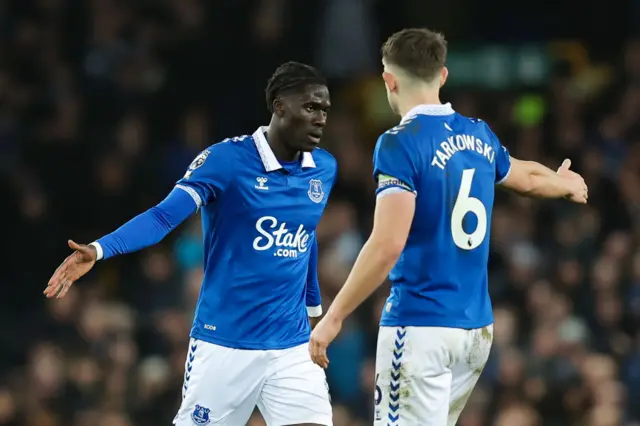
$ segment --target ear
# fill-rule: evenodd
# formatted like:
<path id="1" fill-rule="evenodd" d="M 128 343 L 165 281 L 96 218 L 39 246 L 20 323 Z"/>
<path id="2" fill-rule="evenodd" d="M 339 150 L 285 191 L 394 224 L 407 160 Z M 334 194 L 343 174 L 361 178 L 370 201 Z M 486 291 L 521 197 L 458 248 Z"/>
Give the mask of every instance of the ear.
<path id="1" fill-rule="evenodd" d="M 439 88 L 440 86 L 440 88 L 445 84 L 448 77 L 448 69 L 447 67 L 443 67 L 441 71 L 440 80 Z"/>
<path id="2" fill-rule="evenodd" d="M 273 102 L 272 109 L 274 114 L 278 116 L 278 117 L 282 117 L 284 114 L 285 107 L 284 103 L 281 98 L 276 98 Z"/>
<path id="3" fill-rule="evenodd" d="M 397 92 L 397 81 L 395 76 L 389 72 L 386 71 L 382 73 L 382 77 L 390 93 L 391 92 Z"/>

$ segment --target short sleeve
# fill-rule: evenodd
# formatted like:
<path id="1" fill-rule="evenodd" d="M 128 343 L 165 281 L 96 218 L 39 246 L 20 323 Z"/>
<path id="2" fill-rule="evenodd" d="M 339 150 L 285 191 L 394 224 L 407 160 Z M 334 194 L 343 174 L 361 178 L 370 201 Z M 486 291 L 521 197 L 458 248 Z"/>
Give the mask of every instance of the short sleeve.
<path id="1" fill-rule="evenodd" d="M 410 154 L 408 148 L 402 142 L 399 134 L 386 132 L 379 137 L 375 147 L 373 161 L 374 171 L 373 176 L 377 184 L 376 194 L 389 190 L 404 190 L 416 193 L 417 169 L 414 162 L 415 160 Z"/>
<path id="2" fill-rule="evenodd" d="M 335 158 L 331 157 L 333 161 L 332 167 L 333 165 L 332 179 L 331 190 L 332 192 L 338 182 L 338 166 L 337 161 Z"/>
<path id="3" fill-rule="evenodd" d="M 495 182 L 498 184 L 502 183 L 508 177 L 511 167 L 511 158 L 508 149 L 502 145 L 498 138 L 492 130 L 487 126 L 487 130 L 490 136 L 493 140 L 496 154 L 495 159 Z"/>
<path id="4" fill-rule="evenodd" d="M 221 142 L 210 147 L 201 152 L 193 161 L 188 168 L 183 178 L 177 181 L 176 186 L 188 192 L 195 201 L 198 206 L 206 205 L 220 196 L 227 188 L 232 178 L 234 165 L 235 163 L 233 145 L 229 142 Z"/>

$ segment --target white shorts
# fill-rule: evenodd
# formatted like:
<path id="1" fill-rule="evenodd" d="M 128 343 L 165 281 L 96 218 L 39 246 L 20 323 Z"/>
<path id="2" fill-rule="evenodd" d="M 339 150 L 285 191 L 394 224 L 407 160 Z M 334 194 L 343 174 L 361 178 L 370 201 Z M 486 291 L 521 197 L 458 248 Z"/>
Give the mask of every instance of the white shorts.
<path id="1" fill-rule="evenodd" d="M 489 356 L 493 338 L 493 324 L 484 328 L 471 330 L 437 327 L 380 327 L 378 340 L 376 362 L 375 415 L 374 426 L 454 426 L 474 388 Z"/>
<path id="2" fill-rule="evenodd" d="M 324 370 L 312 362 L 306 344 L 283 350 L 245 350 L 228 348 L 191 338 L 186 364 L 182 403 L 173 423 L 178 426 L 197 426 L 212 425 L 245 426 L 257 405 L 268 426 L 280 426 L 307 423 L 332 426 L 332 412 Z"/>

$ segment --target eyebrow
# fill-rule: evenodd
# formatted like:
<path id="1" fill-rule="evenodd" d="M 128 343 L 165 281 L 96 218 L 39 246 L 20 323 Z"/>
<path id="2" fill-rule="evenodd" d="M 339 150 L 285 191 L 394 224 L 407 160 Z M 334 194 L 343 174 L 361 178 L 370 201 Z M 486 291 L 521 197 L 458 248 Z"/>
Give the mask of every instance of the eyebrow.
<path id="1" fill-rule="evenodd" d="M 328 101 L 309 100 L 306 101 L 302 103 L 305 105 L 311 105 L 318 106 L 327 107 L 331 106 L 331 102 L 327 100 Z"/>

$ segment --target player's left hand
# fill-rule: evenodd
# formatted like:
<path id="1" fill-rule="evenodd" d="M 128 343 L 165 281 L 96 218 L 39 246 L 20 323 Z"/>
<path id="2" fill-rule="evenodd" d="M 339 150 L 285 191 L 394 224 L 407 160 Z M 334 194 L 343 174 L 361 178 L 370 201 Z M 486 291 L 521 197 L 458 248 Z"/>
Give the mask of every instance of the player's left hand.
<path id="1" fill-rule="evenodd" d="M 340 331 L 342 326 L 342 321 L 330 315 L 326 315 L 317 325 L 313 330 L 310 337 L 309 350 L 313 362 L 323 368 L 328 368 L 329 362 L 326 352 L 329 344 L 336 338 Z"/>

